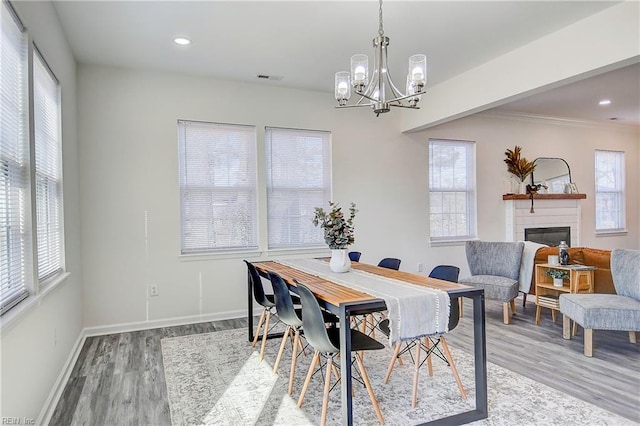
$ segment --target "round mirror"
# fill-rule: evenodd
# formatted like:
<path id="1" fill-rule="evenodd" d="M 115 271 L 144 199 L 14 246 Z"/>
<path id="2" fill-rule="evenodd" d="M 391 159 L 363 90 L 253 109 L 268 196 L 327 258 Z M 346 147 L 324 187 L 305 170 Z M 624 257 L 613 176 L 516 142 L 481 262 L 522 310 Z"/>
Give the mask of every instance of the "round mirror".
<path id="1" fill-rule="evenodd" d="M 560 158 L 539 157 L 534 160 L 535 168 L 531 175 L 532 185 L 542 185 L 539 192 L 552 194 L 559 193 L 564 193 L 566 184 L 571 183 L 571 175 L 569 165 L 564 159 Z"/>

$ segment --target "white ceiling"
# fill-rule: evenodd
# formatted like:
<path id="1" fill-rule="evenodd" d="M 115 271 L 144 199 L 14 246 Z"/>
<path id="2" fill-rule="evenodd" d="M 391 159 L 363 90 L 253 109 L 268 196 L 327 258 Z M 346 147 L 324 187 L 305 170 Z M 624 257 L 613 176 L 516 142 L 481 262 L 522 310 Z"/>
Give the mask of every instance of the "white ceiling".
<path id="1" fill-rule="evenodd" d="M 332 97 L 334 72 L 348 69 L 350 56 L 356 53 L 372 54 L 371 41 L 378 31 L 378 4 L 374 0 L 356 1 L 195 1 L 54 1 L 55 7 L 76 59 L 81 63 L 167 71 L 321 91 Z M 390 36 L 389 67 L 396 85 L 403 86 L 409 55 L 423 52 L 428 57 L 429 77 L 427 88 L 538 38 L 615 4 L 611 1 L 387 1 L 383 5 L 385 35 Z M 636 66 L 621 72 L 629 86 L 621 86 L 619 78 L 599 77 L 587 86 L 594 97 L 607 96 L 613 100 L 604 117 L 602 108 L 590 107 L 584 86 L 564 87 L 501 107 L 501 111 L 516 111 L 542 115 L 607 120 L 611 117 L 640 124 L 638 80 L 640 69 Z M 171 41 L 177 36 L 186 36 L 194 42 L 188 46 L 178 46 Z M 256 79 L 259 73 L 283 78 L 278 81 Z"/>

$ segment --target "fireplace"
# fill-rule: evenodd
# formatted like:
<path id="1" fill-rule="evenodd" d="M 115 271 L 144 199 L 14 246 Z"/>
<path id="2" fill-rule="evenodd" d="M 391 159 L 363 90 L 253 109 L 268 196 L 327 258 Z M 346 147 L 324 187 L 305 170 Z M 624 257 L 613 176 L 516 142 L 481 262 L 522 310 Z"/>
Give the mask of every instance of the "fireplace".
<path id="1" fill-rule="evenodd" d="M 565 226 L 561 227 L 552 227 L 530 228 L 524 228 L 524 237 L 525 241 L 530 241 L 551 246 L 558 246 L 561 241 L 565 241 L 571 247 L 571 230 L 569 226 Z"/>

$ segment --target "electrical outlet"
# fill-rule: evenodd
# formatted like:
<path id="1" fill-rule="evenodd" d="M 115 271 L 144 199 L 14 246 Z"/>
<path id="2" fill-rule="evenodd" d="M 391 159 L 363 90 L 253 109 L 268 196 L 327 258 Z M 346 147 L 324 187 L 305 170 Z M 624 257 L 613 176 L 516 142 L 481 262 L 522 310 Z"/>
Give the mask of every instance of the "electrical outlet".
<path id="1" fill-rule="evenodd" d="M 419 262 L 418 264 L 417 262 L 417 272 L 423 272 L 423 263 Z"/>
<path id="2" fill-rule="evenodd" d="M 159 292 L 158 285 L 155 284 L 150 286 L 150 296 L 158 296 L 159 294 Z"/>

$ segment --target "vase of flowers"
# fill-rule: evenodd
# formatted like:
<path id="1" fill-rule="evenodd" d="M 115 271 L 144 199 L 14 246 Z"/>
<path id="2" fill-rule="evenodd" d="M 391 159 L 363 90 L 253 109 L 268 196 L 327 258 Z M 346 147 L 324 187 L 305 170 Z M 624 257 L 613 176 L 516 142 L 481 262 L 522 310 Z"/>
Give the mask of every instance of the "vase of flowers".
<path id="1" fill-rule="evenodd" d="M 329 264 L 332 271 L 337 272 L 347 272 L 351 266 L 351 262 L 348 255 L 347 247 L 355 242 L 353 221 L 357 212 L 354 202 L 350 204 L 348 219 L 345 215 L 338 203 L 329 202 L 329 211 L 327 212 L 321 207 L 316 207 L 314 217 L 312 221 L 314 225 L 322 227 L 325 241 L 331 250 L 332 254 Z"/>
<path id="2" fill-rule="evenodd" d="M 535 170 L 535 163 L 521 156 L 521 147 L 516 145 L 513 151 L 508 148 L 505 152 L 505 157 L 504 162 L 507 164 L 508 170 L 517 180 L 518 189 L 512 192 L 523 194 L 526 194 L 526 186 L 525 179 Z"/>

